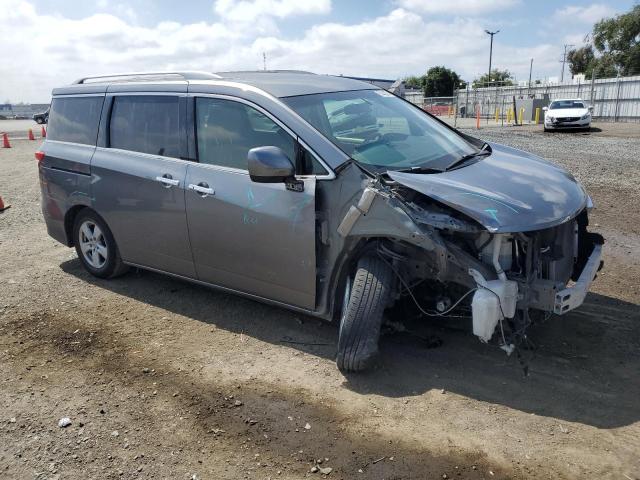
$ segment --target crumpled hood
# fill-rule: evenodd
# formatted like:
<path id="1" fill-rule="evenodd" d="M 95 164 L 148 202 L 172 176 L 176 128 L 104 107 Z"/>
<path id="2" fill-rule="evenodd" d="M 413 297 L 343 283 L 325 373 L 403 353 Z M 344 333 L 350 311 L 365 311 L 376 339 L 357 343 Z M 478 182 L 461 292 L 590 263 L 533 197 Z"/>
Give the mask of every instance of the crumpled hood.
<path id="1" fill-rule="evenodd" d="M 502 233 L 530 231 L 552 227 L 572 218 L 585 208 L 588 197 L 581 185 L 566 171 L 532 154 L 502 145 L 490 143 L 492 154 L 468 166 L 447 172 L 430 174 L 418 174 L 393 171 L 387 172 L 391 178 L 405 186 L 432 198 L 461 212 L 480 223 L 491 232 Z"/>

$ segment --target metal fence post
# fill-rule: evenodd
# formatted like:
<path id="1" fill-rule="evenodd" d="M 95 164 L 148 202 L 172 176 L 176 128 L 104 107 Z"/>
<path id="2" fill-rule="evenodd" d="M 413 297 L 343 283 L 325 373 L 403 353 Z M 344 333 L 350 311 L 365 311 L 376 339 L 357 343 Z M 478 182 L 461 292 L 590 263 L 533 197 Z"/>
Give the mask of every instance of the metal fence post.
<path id="1" fill-rule="evenodd" d="M 454 89 L 454 129 L 457 125 L 457 121 L 458 105 L 458 99 L 459 91 L 458 89 Z"/>
<path id="2" fill-rule="evenodd" d="M 593 113 L 595 113 L 595 103 L 594 99 L 595 87 L 595 67 L 592 71 L 591 83 L 590 94 L 590 104 L 593 108 Z"/>
<path id="3" fill-rule="evenodd" d="M 614 110 L 614 122 L 618 122 L 618 108 L 619 104 L 620 88 L 621 83 L 619 73 L 616 79 L 616 94 Z"/>

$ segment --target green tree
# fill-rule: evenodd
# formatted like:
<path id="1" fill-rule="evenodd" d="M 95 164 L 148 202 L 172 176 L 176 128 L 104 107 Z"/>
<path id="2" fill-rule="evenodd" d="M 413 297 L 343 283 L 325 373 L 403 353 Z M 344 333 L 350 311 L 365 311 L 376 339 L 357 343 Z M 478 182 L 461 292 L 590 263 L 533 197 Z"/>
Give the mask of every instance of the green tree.
<path id="1" fill-rule="evenodd" d="M 570 70 L 572 74 L 584 74 L 590 78 L 594 65 L 596 59 L 592 45 L 587 45 L 578 49 L 572 49 L 567 54 L 567 61 L 569 64 Z"/>
<path id="2" fill-rule="evenodd" d="M 598 78 L 612 77 L 618 75 L 640 75 L 640 5 L 635 5 L 630 11 L 612 18 L 606 18 L 601 20 L 594 25 L 592 34 L 593 44 L 569 51 L 567 58 L 572 74 L 583 73 L 589 78 L 594 74 Z"/>
<path id="3" fill-rule="evenodd" d="M 472 86 L 474 88 L 478 88 L 485 87 L 489 85 L 494 86 L 494 85 L 501 86 L 508 86 L 513 85 L 513 75 L 507 70 L 501 70 L 495 69 L 491 71 L 491 83 L 489 83 L 489 77 L 487 73 L 478 78 L 473 81 Z"/>
<path id="4" fill-rule="evenodd" d="M 429 97 L 448 96 L 452 96 L 454 93 L 454 89 L 460 88 L 461 80 L 458 74 L 454 71 L 442 66 L 437 66 L 429 69 L 424 79 L 423 87 L 425 96 Z"/>
<path id="5" fill-rule="evenodd" d="M 610 18 L 601 20 L 595 24 L 593 31 L 593 43 L 596 48 L 606 60 L 613 64 L 621 75 L 635 75 L 640 74 L 640 4 L 636 4 L 629 12 Z"/>
<path id="6" fill-rule="evenodd" d="M 425 76 L 409 76 L 404 79 L 405 87 L 410 88 L 418 89 L 422 89 L 424 86 L 424 80 Z"/>

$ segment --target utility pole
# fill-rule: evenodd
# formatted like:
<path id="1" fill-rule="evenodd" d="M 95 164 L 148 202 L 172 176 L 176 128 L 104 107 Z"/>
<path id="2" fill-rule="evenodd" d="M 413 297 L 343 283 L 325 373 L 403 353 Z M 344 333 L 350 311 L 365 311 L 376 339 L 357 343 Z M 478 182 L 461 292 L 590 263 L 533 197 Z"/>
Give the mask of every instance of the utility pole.
<path id="1" fill-rule="evenodd" d="M 533 58 L 531 58 L 530 67 L 529 77 L 528 86 L 528 94 L 530 93 L 531 85 L 532 74 Z"/>
<path id="2" fill-rule="evenodd" d="M 266 52 L 263 52 L 263 70 L 267 71 L 266 60 Z"/>
<path id="3" fill-rule="evenodd" d="M 491 77 L 492 55 L 492 51 L 493 39 L 494 35 L 500 32 L 500 30 L 498 30 L 494 32 L 488 31 L 490 30 L 485 30 L 486 33 L 491 36 L 490 43 L 490 47 L 489 66 L 488 77 L 487 82 L 488 80 L 488 85 L 490 85 Z"/>
<path id="4" fill-rule="evenodd" d="M 560 60 L 562 64 L 561 78 L 561 82 L 559 83 L 563 83 L 564 76 L 564 72 L 567 55 L 567 48 L 576 46 L 572 44 L 565 44 L 562 59 Z"/>

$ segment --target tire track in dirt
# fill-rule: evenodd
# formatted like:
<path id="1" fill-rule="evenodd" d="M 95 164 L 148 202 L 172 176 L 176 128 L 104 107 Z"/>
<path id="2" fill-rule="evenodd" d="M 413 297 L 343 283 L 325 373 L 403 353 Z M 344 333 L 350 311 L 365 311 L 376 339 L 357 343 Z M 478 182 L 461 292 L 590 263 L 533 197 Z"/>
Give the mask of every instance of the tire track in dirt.
<path id="1" fill-rule="evenodd" d="M 304 390 L 292 391 L 275 390 L 272 385 L 260 382 L 232 385 L 222 383 L 214 384 L 176 370 L 161 359 L 145 359 L 136 346 L 127 343 L 126 338 L 115 335 L 100 317 L 91 319 L 91 326 L 76 320 L 71 321 L 53 311 L 11 319 L 0 327 L 0 335 L 12 338 L 10 362 L 41 366 L 50 357 L 60 358 L 58 365 L 48 362 L 48 369 L 64 368 L 65 362 L 72 361 L 75 371 L 80 370 L 89 384 L 97 378 L 121 392 L 116 399 L 120 410 L 141 408 L 137 401 L 144 404 L 137 422 L 147 433 L 148 446 L 172 434 L 162 420 L 179 414 L 188 418 L 172 432 L 177 441 L 156 449 L 158 458 L 166 450 L 181 448 L 187 457 L 204 457 L 196 451 L 197 440 L 203 440 L 204 448 L 215 445 L 215 455 L 201 460 L 200 469 L 224 479 L 225 471 L 217 466 L 226 459 L 232 464 L 266 464 L 258 470 L 284 479 L 291 475 L 297 478 L 308 473 L 317 459 L 329 458 L 318 467 L 329 466 L 333 469 L 331 478 L 353 478 L 360 469 L 367 473 L 364 478 L 408 479 L 415 478 L 442 478 L 443 474 L 470 479 L 486 478 L 492 470 L 491 478 L 513 478 L 514 474 L 487 465 L 484 454 L 463 452 L 453 448 L 447 456 L 435 455 L 414 445 L 389 441 L 383 438 L 362 436 L 339 411 L 329 405 L 307 401 Z M 154 391 L 141 400 L 135 390 Z M 122 390 L 131 398 L 122 405 Z M 106 401 L 106 410 L 115 410 Z M 252 479 L 252 470 L 245 470 Z M 91 384 L 87 392 L 91 398 Z M 159 472 L 164 479 L 167 472 Z M 307 422 L 312 428 L 304 429 Z"/>

